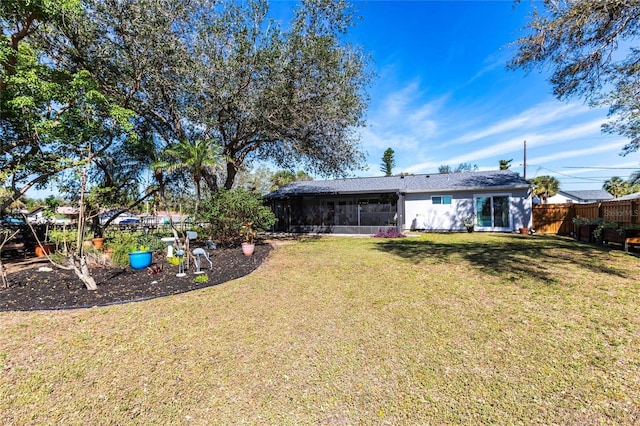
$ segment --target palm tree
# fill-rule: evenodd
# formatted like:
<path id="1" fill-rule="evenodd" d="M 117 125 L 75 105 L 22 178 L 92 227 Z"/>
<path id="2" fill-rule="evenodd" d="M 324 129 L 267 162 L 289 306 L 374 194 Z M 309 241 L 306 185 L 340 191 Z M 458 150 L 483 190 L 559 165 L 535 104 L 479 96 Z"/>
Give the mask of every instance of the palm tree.
<path id="1" fill-rule="evenodd" d="M 168 173 L 184 170 L 188 172 L 195 183 L 196 193 L 195 215 L 197 216 L 199 206 L 201 199 L 201 183 L 203 179 L 216 174 L 215 170 L 221 167 L 225 159 L 221 153 L 221 147 L 212 140 L 206 139 L 197 139 L 193 140 L 183 140 L 175 145 L 168 147 L 163 151 L 163 155 L 172 161 L 162 161 L 154 164 L 154 169 L 162 169 Z"/>
<path id="2" fill-rule="evenodd" d="M 624 181 L 622 178 L 615 176 L 610 179 L 604 182 L 603 189 L 607 191 L 616 198 L 628 194 L 629 183 Z"/>
<path id="3" fill-rule="evenodd" d="M 510 167 L 513 160 L 513 159 L 506 160 L 502 159 L 500 160 L 499 161 L 499 170 L 508 170 Z"/>
<path id="4" fill-rule="evenodd" d="M 551 197 L 555 195 L 559 192 L 559 181 L 554 177 L 545 175 L 534 178 L 529 181 L 535 185 L 533 193 L 537 196 L 544 202 L 546 202 L 547 198 Z"/>

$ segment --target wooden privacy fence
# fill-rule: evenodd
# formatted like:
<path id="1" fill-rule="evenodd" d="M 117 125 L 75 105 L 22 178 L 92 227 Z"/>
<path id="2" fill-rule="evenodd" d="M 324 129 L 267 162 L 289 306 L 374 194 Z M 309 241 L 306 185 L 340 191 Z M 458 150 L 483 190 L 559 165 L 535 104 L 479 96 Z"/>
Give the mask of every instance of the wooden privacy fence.
<path id="1" fill-rule="evenodd" d="M 592 219 L 600 219 L 617 223 L 622 227 L 640 223 L 640 199 L 624 200 L 592 203 L 586 204 L 557 204 L 535 205 L 533 208 L 533 226 L 537 233 L 548 233 L 562 235 L 568 235 L 575 231 L 572 220 L 575 216 Z"/>
<path id="2" fill-rule="evenodd" d="M 565 235 L 569 235 L 573 230 L 572 218 L 575 216 L 573 204 L 541 204 L 533 206 L 533 226 L 537 233 Z"/>

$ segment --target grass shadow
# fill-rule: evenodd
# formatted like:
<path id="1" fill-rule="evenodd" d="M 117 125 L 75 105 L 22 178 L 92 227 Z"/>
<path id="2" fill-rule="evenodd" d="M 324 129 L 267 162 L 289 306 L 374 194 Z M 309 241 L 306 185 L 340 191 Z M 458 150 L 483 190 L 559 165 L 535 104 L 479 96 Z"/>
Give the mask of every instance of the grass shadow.
<path id="1" fill-rule="evenodd" d="M 562 265 L 575 265 L 593 272 L 625 278 L 632 278 L 629 272 L 607 264 L 606 256 L 611 249 L 606 247 L 589 245 L 564 238 L 552 236 L 517 236 L 509 234 L 493 234 L 489 237 L 471 236 L 465 239 L 455 238 L 446 241 L 446 236 L 440 237 L 438 242 L 427 239 L 396 239 L 382 241 L 376 245 L 377 249 L 417 264 L 427 261 L 434 262 L 453 262 L 461 258 L 484 272 L 495 275 L 505 275 L 514 279 L 527 276 L 549 284 L 555 284 L 559 282 L 555 274 Z"/>

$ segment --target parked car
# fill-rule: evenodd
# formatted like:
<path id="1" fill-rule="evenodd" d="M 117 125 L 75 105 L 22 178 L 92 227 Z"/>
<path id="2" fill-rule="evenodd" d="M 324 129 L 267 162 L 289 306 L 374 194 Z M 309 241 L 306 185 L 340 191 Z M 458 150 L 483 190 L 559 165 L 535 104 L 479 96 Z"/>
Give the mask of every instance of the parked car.
<path id="1" fill-rule="evenodd" d="M 24 220 L 18 218 L 10 217 L 6 217 L 1 219 L 2 224 L 16 226 L 25 225 L 25 224 Z"/>
<path id="2" fill-rule="evenodd" d="M 119 222 L 120 225 L 136 225 L 140 224 L 140 220 L 135 218 L 126 218 L 128 219 L 124 219 Z"/>

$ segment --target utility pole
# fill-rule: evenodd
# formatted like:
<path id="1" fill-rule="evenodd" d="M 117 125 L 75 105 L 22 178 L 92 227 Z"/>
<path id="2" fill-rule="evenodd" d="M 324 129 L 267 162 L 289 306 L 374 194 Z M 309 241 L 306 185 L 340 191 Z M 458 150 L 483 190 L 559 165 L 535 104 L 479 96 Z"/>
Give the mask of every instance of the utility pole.
<path id="1" fill-rule="evenodd" d="M 526 172 L 527 162 L 527 143 L 525 139 L 524 144 L 524 159 L 523 164 L 524 168 L 523 177 L 526 181 L 527 178 Z"/>

